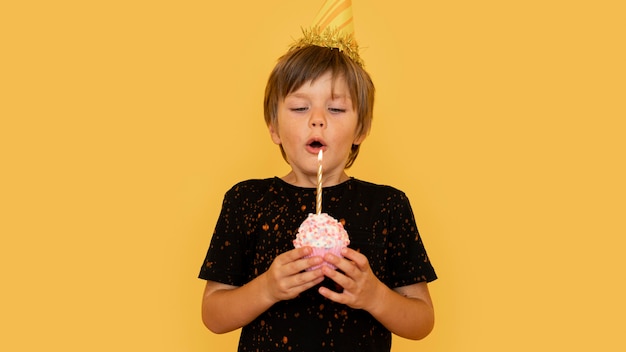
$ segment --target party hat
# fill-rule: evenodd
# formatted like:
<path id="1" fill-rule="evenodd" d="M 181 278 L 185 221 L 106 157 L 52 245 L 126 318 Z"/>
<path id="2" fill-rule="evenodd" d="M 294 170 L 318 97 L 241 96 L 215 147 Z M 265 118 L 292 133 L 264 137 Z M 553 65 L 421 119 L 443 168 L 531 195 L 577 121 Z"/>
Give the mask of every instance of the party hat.
<path id="1" fill-rule="evenodd" d="M 313 26 L 308 29 L 303 29 L 303 36 L 289 48 L 293 50 L 312 45 L 336 49 L 342 52 L 363 68 L 364 64 L 359 54 L 359 48 L 354 36 L 354 29 L 351 0 L 326 0 L 313 22 Z"/>
<path id="2" fill-rule="evenodd" d="M 313 25 L 319 27 L 322 31 L 328 28 L 334 28 L 346 35 L 354 36 L 354 27 L 351 0 L 326 0 L 319 11 L 313 22 Z"/>

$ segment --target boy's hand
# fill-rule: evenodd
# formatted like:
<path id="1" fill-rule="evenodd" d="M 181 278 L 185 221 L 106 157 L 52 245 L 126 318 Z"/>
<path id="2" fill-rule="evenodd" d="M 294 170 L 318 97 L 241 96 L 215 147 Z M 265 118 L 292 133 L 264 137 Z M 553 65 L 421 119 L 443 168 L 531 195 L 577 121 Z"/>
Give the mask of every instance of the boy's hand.
<path id="1" fill-rule="evenodd" d="M 310 255 L 312 251 L 310 247 L 301 247 L 283 253 L 276 257 L 268 270 L 262 276 L 265 281 L 264 287 L 267 287 L 267 293 L 271 301 L 276 302 L 295 298 L 302 292 L 322 282 L 324 278 L 323 272 L 319 269 L 308 271 L 303 270 L 322 263 L 323 259 L 319 257 L 303 258 Z"/>
<path id="2" fill-rule="evenodd" d="M 345 248 L 342 252 L 344 259 L 329 253 L 325 255 L 324 260 L 334 265 L 343 272 L 334 270 L 324 265 L 322 269 L 324 275 L 332 279 L 334 282 L 343 287 L 343 292 L 335 292 L 325 287 L 319 288 L 319 293 L 330 300 L 347 305 L 351 308 L 369 310 L 375 306 L 377 301 L 381 299 L 380 293 L 385 291 L 379 289 L 384 285 L 373 273 L 370 267 L 368 259 L 362 254 L 350 248 Z"/>

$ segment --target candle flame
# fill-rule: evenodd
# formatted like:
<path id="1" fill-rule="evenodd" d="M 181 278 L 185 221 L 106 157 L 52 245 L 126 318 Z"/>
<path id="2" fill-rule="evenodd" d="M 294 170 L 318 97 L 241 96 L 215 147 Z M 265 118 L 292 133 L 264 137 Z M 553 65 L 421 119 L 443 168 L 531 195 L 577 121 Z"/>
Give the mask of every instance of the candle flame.
<path id="1" fill-rule="evenodd" d="M 321 162 L 323 158 L 323 151 L 321 148 L 318 153 L 318 161 Z"/>

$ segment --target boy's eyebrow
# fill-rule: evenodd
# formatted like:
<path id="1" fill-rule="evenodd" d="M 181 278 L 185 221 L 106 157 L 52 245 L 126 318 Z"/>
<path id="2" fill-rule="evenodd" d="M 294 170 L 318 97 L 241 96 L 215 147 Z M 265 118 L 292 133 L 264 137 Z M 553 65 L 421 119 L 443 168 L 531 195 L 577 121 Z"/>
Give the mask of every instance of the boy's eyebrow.
<path id="1" fill-rule="evenodd" d="M 307 96 L 307 95 L 303 93 L 293 92 L 294 93 L 290 93 L 285 96 L 285 99 L 291 97 L 302 98 L 306 98 Z"/>
<path id="2" fill-rule="evenodd" d="M 332 92 L 331 96 L 332 100 L 337 100 L 344 99 L 351 100 L 351 98 L 350 94 Z M 308 94 L 304 93 L 294 92 L 288 94 L 283 98 L 286 99 L 291 97 L 306 99 L 308 98 Z"/>
<path id="3" fill-rule="evenodd" d="M 350 95 L 348 94 L 341 94 L 333 93 L 332 96 L 333 99 L 351 99 Z"/>

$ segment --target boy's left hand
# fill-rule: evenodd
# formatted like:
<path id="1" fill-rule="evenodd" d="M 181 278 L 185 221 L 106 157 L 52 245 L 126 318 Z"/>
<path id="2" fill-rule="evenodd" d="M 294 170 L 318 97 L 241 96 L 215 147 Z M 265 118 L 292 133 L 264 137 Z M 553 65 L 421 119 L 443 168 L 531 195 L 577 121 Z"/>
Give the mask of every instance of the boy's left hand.
<path id="1" fill-rule="evenodd" d="M 345 248 L 342 252 L 343 258 L 330 254 L 326 254 L 324 258 L 325 261 L 334 265 L 342 271 L 334 270 L 327 266 L 323 266 L 323 274 L 333 280 L 334 282 L 343 287 L 343 292 L 335 292 L 325 287 L 319 287 L 319 294 L 335 302 L 345 304 L 352 308 L 359 309 L 369 310 L 374 307 L 380 298 L 381 288 L 385 286 L 373 273 L 370 267 L 368 259 L 362 254 L 350 248 Z"/>

